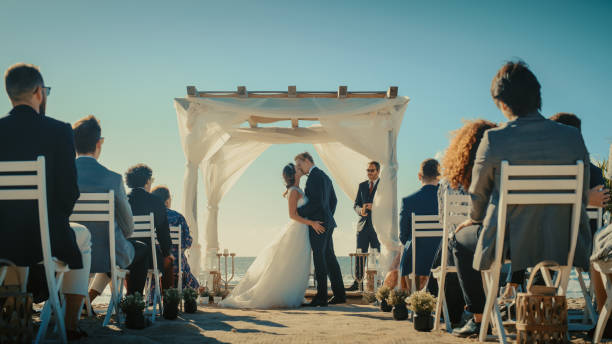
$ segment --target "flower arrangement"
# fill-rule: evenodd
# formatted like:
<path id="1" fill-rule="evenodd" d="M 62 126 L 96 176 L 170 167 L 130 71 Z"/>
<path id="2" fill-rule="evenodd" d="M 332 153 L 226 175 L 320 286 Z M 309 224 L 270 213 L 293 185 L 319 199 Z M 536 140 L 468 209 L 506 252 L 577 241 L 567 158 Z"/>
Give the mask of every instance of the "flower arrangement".
<path id="1" fill-rule="evenodd" d="M 133 294 L 125 296 L 120 302 L 120 308 L 122 312 L 127 314 L 134 313 L 140 312 L 141 314 L 145 307 L 145 303 L 141 294 L 137 292 Z"/>
<path id="2" fill-rule="evenodd" d="M 377 300 L 376 295 L 374 292 L 364 292 L 362 298 L 363 302 L 370 304 L 376 301 Z"/>
<path id="3" fill-rule="evenodd" d="M 401 306 L 406 304 L 406 298 L 408 297 L 408 293 L 406 290 L 400 289 L 395 289 L 397 290 L 392 290 L 389 294 L 387 299 L 387 303 L 392 306 Z"/>
<path id="4" fill-rule="evenodd" d="M 164 318 L 171 320 L 178 318 L 178 308 L 181 298 L 179 291 L 175 288 L 170 288 L 165 290 L 163 300 L 164 305 L 163 310 L 163 314 Z"/>
<path id="5" fill-rule="evenodd" d="M 390 293 L 391 289 L 390 287 L 386 286 L 382 286 L 377 290 L 376 294 L 376 298 L 380 303 L 380 309 L 384 312 L 390 312 L 393 308 L 387 303 L 387 299 Z"/>
<path id="6" fill-rule="evenodd" d="M 184 302 L 184 309 L 186 313 L 195 313 L 197 310 L 197 300 L 198 294 L 195 289 L 190 288 L 186 288 L 183 292 L 182 294 Z"/>
<path id="7" fill-rule="evenodd" d="M 435 297 L 431 294 L 425 291 L 417 291 L 408 297 L 407 302 L 409 306 L 410 310 L 417 314 L 421 314 L 423 315 L 428 314 L 430 315 L 433 311 L 437 302 Z"/>

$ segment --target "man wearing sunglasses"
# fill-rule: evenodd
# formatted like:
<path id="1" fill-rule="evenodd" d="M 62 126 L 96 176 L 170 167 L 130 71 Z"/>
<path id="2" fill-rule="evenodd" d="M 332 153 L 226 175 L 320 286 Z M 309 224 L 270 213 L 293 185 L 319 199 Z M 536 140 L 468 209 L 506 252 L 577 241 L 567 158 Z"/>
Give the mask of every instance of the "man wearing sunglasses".
<path id="1" fill-rule="evenodd" d="M 84 226 L 69 223 L 69 217 L 79 196 L 75 163 L 75 151 L 72 129 L 69 124 L 45 116 L 47 98 L 50 93 L 50 87 L 45 86 L 42 76 L 38 68 L 30 64 L 19 63 L 8 68 L 5 74 L 5 87 L 13 107 L 8 115 L 0 119 L 0 161 L 34 161 L 39 156 L 45 156 L 47 200 L 50 241 L 53 256 L 67 264 L 70 269 L 64 276 L 62 287 L 66 302 L 65 321 L 68 339 L 78 339 L 86 335 L 77 326 L 79 309 L 87 289 L 91 258 L 91 247 L 90 232 Z M 38 211 L 34 201 L 7 201 L 0 201 L 0 258 L 7 259 L 19 266 L 31 266 L 28 289 L 42 298 L 47 289 L 45 284 L 37 284 L 44 274 L 38 263 L 43 260 Z"/>
<path id="2" fill-rule="evenodd" d="M 380 170 L 380 164 L 375 161 L 369 162 L 366 170 L 368 180 L 360 183 L 354 205 L 354 209 L 359 217 L 356 227 L 357 233 L 357 249 L 364 253 L 368 252 L 369 248 L 380 250 L 380 243 L 378 239 L 372 223 L 372 205 L 375 193 L 378 186 Z M 356 279 L 363 280 L 363 262 L 358 259 L 355 268 L 355 273 Z M 355 291 L 359 289 L 358 281 L 355 281 L 350 287 L 345 290 L 349 291 Z"/>

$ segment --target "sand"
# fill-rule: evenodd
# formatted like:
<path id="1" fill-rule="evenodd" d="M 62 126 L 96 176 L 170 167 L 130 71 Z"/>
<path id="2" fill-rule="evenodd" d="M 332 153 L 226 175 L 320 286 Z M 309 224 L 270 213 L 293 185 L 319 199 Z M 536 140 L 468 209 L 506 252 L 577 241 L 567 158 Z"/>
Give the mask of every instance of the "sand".
<path id="1" fill-rule="evenodd" d="M 477 338 L 464 339 L 455 337 L 441 330 L 433 332 L 417 332 L 410 321 L 394 321 L 390 313 L 380 312 L 378 308 L 370 305 L 349 304 L 315 309 L 304 308 L 285 310 L 243 310 L 223 309 L 212 306 L 200 307 L 195 314 L 179 314 L 179 318 L 171 321 L 160 318 L 151 326 L 143 330 L 131 330 L 112 325 L 105 328 L 101 327 L 102 318 L 81 320 L 81 327 L 89 333 L 90 337 L 80 342 L 88 343 L 267 343 L 475 343 Z M 577 337 L 573 334 L 572 343 L 587 343 L 583 334 Z M 101 314 L 104 308 L 99 308 Z"/>

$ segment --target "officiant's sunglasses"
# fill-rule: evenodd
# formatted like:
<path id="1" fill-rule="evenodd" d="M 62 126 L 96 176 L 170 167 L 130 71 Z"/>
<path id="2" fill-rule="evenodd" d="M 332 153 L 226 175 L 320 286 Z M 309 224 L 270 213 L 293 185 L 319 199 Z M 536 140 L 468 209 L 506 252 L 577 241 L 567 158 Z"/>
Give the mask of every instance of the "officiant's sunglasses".
<path id="1" fill-rule="evenodd" d="M 42 86 L 41 88 L 43 92 L 47 96 L 49 96 L 50 95 L 51 87 L 46 86 Z"/>
<path id="2" fill-rule="evenodd" d="M 376 169 L 366 169 L 366 171 L 370 173 L 371 172 L 376 172 Z"/>

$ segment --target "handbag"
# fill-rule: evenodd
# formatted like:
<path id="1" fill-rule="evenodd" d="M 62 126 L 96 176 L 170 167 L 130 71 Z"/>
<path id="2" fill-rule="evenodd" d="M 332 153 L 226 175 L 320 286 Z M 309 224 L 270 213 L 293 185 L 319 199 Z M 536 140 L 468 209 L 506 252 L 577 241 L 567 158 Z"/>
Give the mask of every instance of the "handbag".
<path id="1" fill-rule="evenodd" d="M 566 337 L 568 328 L 567 321 L 567 304 L 565 296 L 556 295 L 556 287 L 533 285 L 534 279 L 537 272 L 546 268 L 559 267 L 558 263 L 551 261 L 544 261 L 537 264 L 532 271 L 526 288 L 527 292 L 518 294 L 516 303 L 517 315 L 516 321 L 517 339 L 516 343 L 567 343 Z"/>

